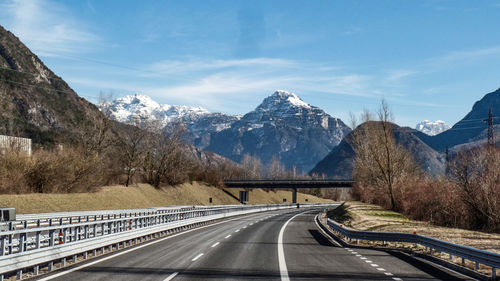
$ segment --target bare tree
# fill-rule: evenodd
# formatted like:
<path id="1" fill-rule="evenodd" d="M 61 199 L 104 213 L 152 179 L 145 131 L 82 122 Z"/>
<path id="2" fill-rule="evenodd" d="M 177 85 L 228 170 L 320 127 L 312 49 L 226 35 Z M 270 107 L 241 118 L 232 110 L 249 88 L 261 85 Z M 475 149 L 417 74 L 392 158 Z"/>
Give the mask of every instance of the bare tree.
<path id="1" fill-rule="evenodd" d="M 149 133 L 143 128 L 141 128 L 140 120 L 136 118 L 133 125 L 126 127 L 123 135 L 118 142 L 118 143 L 122 157 L 120 157 L 120 161 L 124 170 L 126 175 L 126 179 L 125 186 L 128 187 L 137 170 L 142 164 L 145 149 L 145 145 L 144 141 L 146 136 Z"/>
<path id="2" fill-rule="evenodd" d="M 260 158 L 256 157 L 257 156 L 252 156 L 249 154 L 245 154 L 241 162 L 241 165 L 244 171 L 244 173 L 243 177 L 247 179 L 260 179 L 261 177 L 261 172 L 262 166 Z"/>
<path id="3" fill-rule="evenodd" d="M 149 133 L 147 138 L 145 156 L 143 163 L 143 170 L 146 181 L 158 189 L 163 181 L 168 184 L 176 184 L 184 182 L 188 179 L 189 173 L 193 166 L 192 160 L 187 156 L 184 145 L 181 141 L 184 131 L 182 126 L 173 126 L 167 133 L 167 137 L 161 134 L 164 129 L 157 123 L 153 122 L 150 126 Z"/>
<path id="4" fill-rule="evenodd" d="M 357 183 L 358 187 L 364 195 L 370 197 L 370 200 L 380 201 L 380 197 L 388 199 L 388 208 L 392 210 L 400 208 L 396 201 L 396 197 L 401 198 L 404 191 L 402 182 L 409 177 L 417 174 L 420 169 L 408 151 L 396 143 L 393 130 L 394 126 L 391 122 L 393 118 L 387 103 L 383 100 L 377 113 L 378 117 L 378 121 L 372 121 L 372 115 L 367 111 L 363 112 L 362 120 L 365 122 L 355 130 L 352 134 L 351 140 L 356 154 L 355 159 L 353 175 Z"/>
<path id="5" fill-rule="evenodd" d="M 482 229 L 490 231 L 500 231 L 500 151 L 484 148 L 475 148 L 468 151 L 459 152 L 450 165 L 451 176 L 451 180 L 465 205 L 467 206 L 471 224 L 470 227 L 474 229 Z"/>

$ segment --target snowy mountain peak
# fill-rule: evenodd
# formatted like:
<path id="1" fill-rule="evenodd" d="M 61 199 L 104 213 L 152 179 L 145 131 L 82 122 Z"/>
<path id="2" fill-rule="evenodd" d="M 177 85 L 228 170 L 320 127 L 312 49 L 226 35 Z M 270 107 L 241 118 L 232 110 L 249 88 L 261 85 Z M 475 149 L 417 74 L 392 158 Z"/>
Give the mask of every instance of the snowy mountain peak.
<path id="1" fill-rule="evenodd" d="M 261 105 L 259 105 L 258 109 L 265 110 L 276 110 L 281 111 L 285 108 L 305 108 L 309 109 L 312 107 L 307 103 L 305 102 L 299 97 L 294 93 L 282 90 L 277 90 L 271 95 L 264 99 Z"/>
<path id="2" fill-rule="evenodd" d="M 416 130 L 420 131 L 428 135 L 433 136 L 441 133 L 451 128 L 443 121 L 441 120 L 434 121 L 424 120 L 416 125 Z"/>
<path id="3" fill-rule="evenodd" d="M 122 122 L 130 122 L 136 116 L 140 116 L 148 118 L 152 120 L 160 120 L 164 125 L 177 119 L 193 118 L 194 117 L 209 114 L 211 113 L 209 111 L 201 107 L 178 106 L 174 105 L 162 104 L 157 103 L 148 96 L 139 94 L 135 94 L 119 98 L 113 101 L 108 103 L 111 113 L 113 119 Z"/>

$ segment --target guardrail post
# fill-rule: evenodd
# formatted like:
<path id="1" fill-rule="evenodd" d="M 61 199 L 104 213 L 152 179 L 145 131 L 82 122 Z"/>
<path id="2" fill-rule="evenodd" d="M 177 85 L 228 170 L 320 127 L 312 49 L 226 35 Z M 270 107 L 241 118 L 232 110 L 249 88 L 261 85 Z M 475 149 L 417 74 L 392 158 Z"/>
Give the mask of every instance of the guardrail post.
<path id="1" fill-rule="evenodd" d="M 76 263 L 77 261 L 77 255 L 73 255 L 72 259 L 73 263 Z"/>
<path id="2" fill-rule="evenodd" d="M 52 261 L 48 263 L 48 270 L 49 272 L 53 270 L 53 262 Z"/>
<path id="3" fill-rule="evenodd" d="M 492 267 L 492 280 L 496 280 L 496 268 L 494 267 Z"/>
<path id="4" fill-rule="evenodd" d="M 0 256 L 3 256 L 5 253 L 5 236 L 1 236 L 0 239 Z"/>
<path id="5" fill-rule="evenodd" d="M 8 237 L 8 254 L 12 254 L 12 248 L 13 236 L 11 233 Z"/>
<path id="6" fill-rule="evenodd" d="M 22 269 L 17 271 L 17 277 L 16 275 L 17 280 L 22 280 L 22 276 L 23 274 Z"/>
<path id="7" fill-rule="evenodd" d="M 465 264 L 465 258 L 462 257 L 461 259 L 462 263 L 461 261 L 463 267 Z"/>
<path id="8" fill-rule="evenodd" d="M 34 268 L 33 274 L 36 276 L 39 274 L 39 265 L 36 265 Z"/>
<path id="9" fill-rule="evenodd" d="M 476 261 L 475 265 L 475 269 L 478 270 L 479 270 L 480 266 L 480 263 Z"/>
<path id="10" fill-rule="evenodd" d="M 39 249 L 40 248 L 41 238 L 41 233 L 42 232 L 38 231 L 36 233 L 35 240 L 36 238 L 35 243 L 35 249 Z"/>

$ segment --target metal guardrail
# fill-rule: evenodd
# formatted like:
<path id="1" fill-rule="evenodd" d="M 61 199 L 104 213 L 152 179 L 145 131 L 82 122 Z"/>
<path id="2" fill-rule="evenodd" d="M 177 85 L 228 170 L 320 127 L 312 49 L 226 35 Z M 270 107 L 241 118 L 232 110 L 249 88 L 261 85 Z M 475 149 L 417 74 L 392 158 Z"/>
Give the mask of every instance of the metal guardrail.
<path id="1" fill-rule="evenodd" d="M 3 280 L 5 274 L 15 273 L 20 280 L 25 269 L 38 276 L 40 266 L 46 266 L 51 272 L 54 262 L 61 261 L 61 264 L 65 264 L 68 257 L 76 261 L 77 255 L 82 254 L 85 259 L 89 252 L 93 252 L 95 257 L 99 249 L 104 253 L 105 247 L 118 249 L 120 243 L 130 243 L 139 238 L 160 234 L 166 234 L 195 226 L 211 221 L 233 216 L 258 212 L 292 208 L 296 208 L 296 204 L 277 204 L 273 205 L 242 205 L 204 207 L 190 206 L 188 211 L 177 208 L 165 210 L 161 208 L 150 212 L 128 212 L 98 211 L 84 220 L 49 225 L 25 223 L 27 221 L 59 218 L 59 220 L 67 220 L 73 218 L 73 212 L 68 216 L 33 215 L 22 223 L 23 228 L 0 231 L 0 280 Z M 327 206 L 332 204 L 300 204 L 305 207 Z"/>
<path id="2" fill-rule="evenodd" d="M 430 249 L 431 255 L 435 249 L 436 250 L 450 254 L 450 258 L 453 256 L 462 257 L 462 264 L 464 264 L 465 259 L 473 261 L 476 263 L 476 269 L 479 269 L 479 264 L 487 265 L 492 267 L 492 279 L 495 280 L 496 276 L 496 269 L 500 267 L 500 254 L 498 254 L 470 247 L 441 240 L 426 236 L 416 234 L 389 232 L 382 232 L 360 231 L 349 229 L 342 225 L 330 219 L 327 219 L 327 224 L 333 231 L 350 239 L 391 242 L 403 242 L 419 244 Z"/>

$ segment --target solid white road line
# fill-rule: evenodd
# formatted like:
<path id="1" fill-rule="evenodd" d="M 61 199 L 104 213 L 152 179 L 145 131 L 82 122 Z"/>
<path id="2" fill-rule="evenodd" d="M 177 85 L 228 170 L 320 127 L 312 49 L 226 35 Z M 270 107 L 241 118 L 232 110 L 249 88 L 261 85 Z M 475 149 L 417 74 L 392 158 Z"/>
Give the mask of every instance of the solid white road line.
<path id="1" fill-rule="evenodd" d="M 213 248 L 220 244 L 220 242 L 217 242 L 211 246 Z"/>
<path id="2" fill-rule="evenodd" d="M 279 266 L 281 278 L 282 281 L 290 281 L 289 277 L 286 264 L 283 245 L 283 239 L 284 231 L 289 222 L 293 220 L 296 217 L 302 214 L 303 213 L 299 213 L 289 219 L 282 227 L 279 233 L 278 240 L 278 252 Z"/>
<path id="3" fill-rule="evenodd" d="M 169 281 L 176 277 L 179 273 L 180 272 L 175 272 L 169 276 L 165 279 L 162 281 Z"/>
<path id="4" fill-rule="evenodd" d="M 43 281 L 51 280 L 58 277 L 63 276 L 67 274 L 93 265 L 113 258 L 134 251 L 169 239 L 188 233 L 205 228 L 229 222 L 240 219 L 241 218 L 232 219 L 215 223 L 200 227 L 175 234 L 156 240 L 152 242 L 135 247 L 109 256 L 104 258 L 101 258 L 95 261 L 84 264 L 80 266 L 69 269 L 46 277 L 38 280 Z M 229 236 L 225 238 L 227 238 L 232 235 L 227 235 Z"/>
<path id="5" fill-rule="evenodd" d="M 191 260 L 193 261 L 193 262 L 197 260 L 202 256 L 205 254 L 203 253 L 201 253 L 199 254 Z"/>

